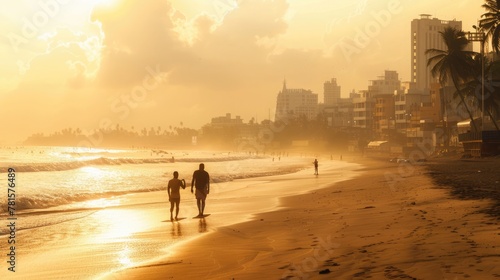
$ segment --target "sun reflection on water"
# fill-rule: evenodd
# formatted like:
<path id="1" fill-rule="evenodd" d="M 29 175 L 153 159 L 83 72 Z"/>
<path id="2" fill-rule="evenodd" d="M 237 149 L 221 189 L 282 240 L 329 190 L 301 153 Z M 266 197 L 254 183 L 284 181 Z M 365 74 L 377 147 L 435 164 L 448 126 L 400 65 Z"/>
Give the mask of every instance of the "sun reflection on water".
<path id="1" fill-rule="evenodd" d="M 119 251 L 118 256 L 118 262 L 123 265 L 128 267 L 133 265 L 133 263 L 130 258 L 131 249 L 127 246 L 125 246 L 123 250 Z"/>
<path id="2" fill-rule="evenodd" d="M 142 231 L 148 227 L 148 218 L 138 213 L 137 211 L 125 209 L 104 209 L 95 214 L 95 217 L 99 224 L 99 232 L 95 237 L 97 242 L 106 243 L 125 241 L 123 239 L 129 238 L 135 233 Z"/>
<path id="3" fill-rule="evenodd" d="M 91 166 L 84 166 L 86 167 L 81 167 L 80 170 L 82 171 L 86 174 L 96 179 L 102 178 L 103 177 L 107 175 L 107 172 L 106 172 L 99 168 Z"/>
<path id="4" fill-rule="evenodd" d="M 116 206 L 120 205 L 121 200 L 117 198 L 112 199 L 102 198 L 101 199 L 97 199 L 88 201 L 82 203 L 84 208 L 104 208 Z"/>

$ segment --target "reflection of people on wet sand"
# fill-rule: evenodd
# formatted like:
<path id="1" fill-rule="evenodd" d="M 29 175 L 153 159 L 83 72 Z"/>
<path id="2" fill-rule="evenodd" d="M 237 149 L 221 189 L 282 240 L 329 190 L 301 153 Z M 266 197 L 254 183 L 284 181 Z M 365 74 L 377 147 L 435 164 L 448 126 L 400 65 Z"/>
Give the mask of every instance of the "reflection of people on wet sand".
<path id="1" fill-rule="evenodd" d="M 199 221 L 199 225 L 198 230 L 199 233 L 203 233 L 207 231 L 207 224 L 205 218 L 201 218 Z"/>
<path id="2" fill-rule="evenodd" d="M 170 180 L 169 179 L 167 191 L 170 203 L 171 203 L 170 212 L 170 220 L 173 220 L 173 210 L 175 205 L 176 211 L 175 219 L 177 220 L 178 218 L 180 199 L 180 190 L 181 186 L 184 190 L 186 188 L 185 181 L 184 179 L 180 180 L 178 178 L 179 173 L 175 170 L 173 174 L 174 178 Z"/>
<path id="3" fill-rule="evenodd" d="M 315 173 L 313 174 L 318 175 L 318 161 L 316 158 L 313 163 L 315 168 Z"/>
<path id="4" fill-rule="evenodd" d="M 193 185 L 196 189 L 195 196 L 197 200 L 197 205 L 199 213 L 197 217 L 202 217 L 204 213 L 205 203 L 206 198 L 210 191 L 209 174 L 204 169 L 204 164 L 200 162 L 199 170 L 194 171 L 192 180 L 191 185 L 191 191 L 193 194 Z"/>
<path id="5" fill-rule="evenodd" d="M 182 236 L 182 232 L 181 225 L 183 223 L 172 223 L 171 235 L 173 238 L 180 237 Z"/>

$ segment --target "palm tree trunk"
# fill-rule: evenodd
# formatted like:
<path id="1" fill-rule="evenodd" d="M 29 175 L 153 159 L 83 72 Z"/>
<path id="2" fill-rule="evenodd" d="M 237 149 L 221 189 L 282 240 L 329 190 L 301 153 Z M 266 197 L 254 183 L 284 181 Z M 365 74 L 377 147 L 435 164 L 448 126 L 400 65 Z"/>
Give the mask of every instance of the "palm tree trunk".
<path id="1" fill-rule="evenodd" d="M 488 114 L 493 122 L 496 129 L 499 130 L 500 130 L 500 129 L 495 119 L 492 114 L 491 110 L 487 110 Z M 484 120 L 482 120 L 483 122 L 484 125 Z"/>
<path id="2" fill-rule="evenodd" d="M 469 109 L 465 101 L 465 99 L 461 91 L 457 85 L 457 81 L 454 79 L 452 79 L 455 87 L 459 96 L 460 96 L 462 102 L 465 107 L 470 119 L 475 132 L 478 132 L 478 129 L 474 120 L 472 114 Z"/>

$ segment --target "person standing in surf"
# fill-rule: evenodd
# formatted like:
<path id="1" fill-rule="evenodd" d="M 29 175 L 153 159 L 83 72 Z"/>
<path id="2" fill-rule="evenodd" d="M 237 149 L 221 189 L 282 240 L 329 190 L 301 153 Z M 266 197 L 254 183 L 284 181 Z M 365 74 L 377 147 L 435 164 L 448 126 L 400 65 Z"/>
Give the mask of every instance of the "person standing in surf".
<path id="1" fill-rule="evenodd" d="M 184 179 L 180 180 L 178 178 L 179 175 L 177 171 L 174 171 L 173 175 L 174 177 L 173 179 L 169 180 L 167 190 L 168 195 L 170 203 L 171 203 L 170 212 L 170 220 L 173 221 L 173 213 L 174 205 L 176 209 L 175 220 L 179 219 L 178 218 L 180 199 L 180 190 L 181 186 L 184 190 L 186 187 L 185 181 Z"/>
<path id="2" fill-rule="evenodd" d="M 198 211 L 199 211 L 198 217 L 203 217 L 204 213 L 205 203 L 206 198 L 210 191 L 209 174 L 204 169 L 204 164 L 200 163 L 198 170 L 194 171 L 192 180 L 191 185 L 191 191 L 193 194 L 193 187 L 197 188 L 196 189 L 195 195 L 197 202 Z"/>
<path id="3" fill-rule="evenodd" d="M 315 172 L 314 175 L 318 175 L 318 161 L 316 158 L 313 163 L 315 168 Z"/>

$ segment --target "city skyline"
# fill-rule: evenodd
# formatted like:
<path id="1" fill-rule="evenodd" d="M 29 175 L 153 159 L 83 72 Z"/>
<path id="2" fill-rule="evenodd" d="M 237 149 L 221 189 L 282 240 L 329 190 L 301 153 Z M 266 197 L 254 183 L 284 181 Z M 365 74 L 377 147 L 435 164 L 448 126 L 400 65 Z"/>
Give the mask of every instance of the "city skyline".
<path id="1" fill-rule="evenodd" d="M 276 95 L 285 76 L 292 88 L 305 88 L 322 95 L 323 82 L 335 77 L 345 98 L 352 89 L 361 90 L 368 88 L 369 82 L 385 70 L 396 70 L 403 82 L 410 79 L 410 22 L 424 12 L 445 20 L 461 20 L 465 30 L 470 30 L 484 11 L 480 3 L 473 1 L 442 1 L 438 4 L 428 1 L 413 3 L 409 1 L 356 1 L 349 3 L 338 1 L 311 1 L 306 5 L 297 1 L 207 1 L 202 4 L 191 1 L 152 1 L 139 6 L 130 1 L 113 0 L 78 3 L 51 1 L 27 1 L 10 5 L 2 13 L 4 24 L 1 30 L 5 34 L 0 49 L 4 62 L 1 67 L 0 101 L 4 104 L 0 116 L 11 124 L 9 134 L 0 136 L 0 143 L 10 140 L 20 140 L 33 133 L 59 130 L 64 127 L 79 127 L 90 132 L 109 122 L 131 127 L 185 124 L 185 126 L 199 128 L 213 117 L 232 112 L 247 120 L 253 117 L 262 121 L 268 117 L 269 109 L 274 110 Z M 256 11 L 265 11 L 255 18 Z"/>

